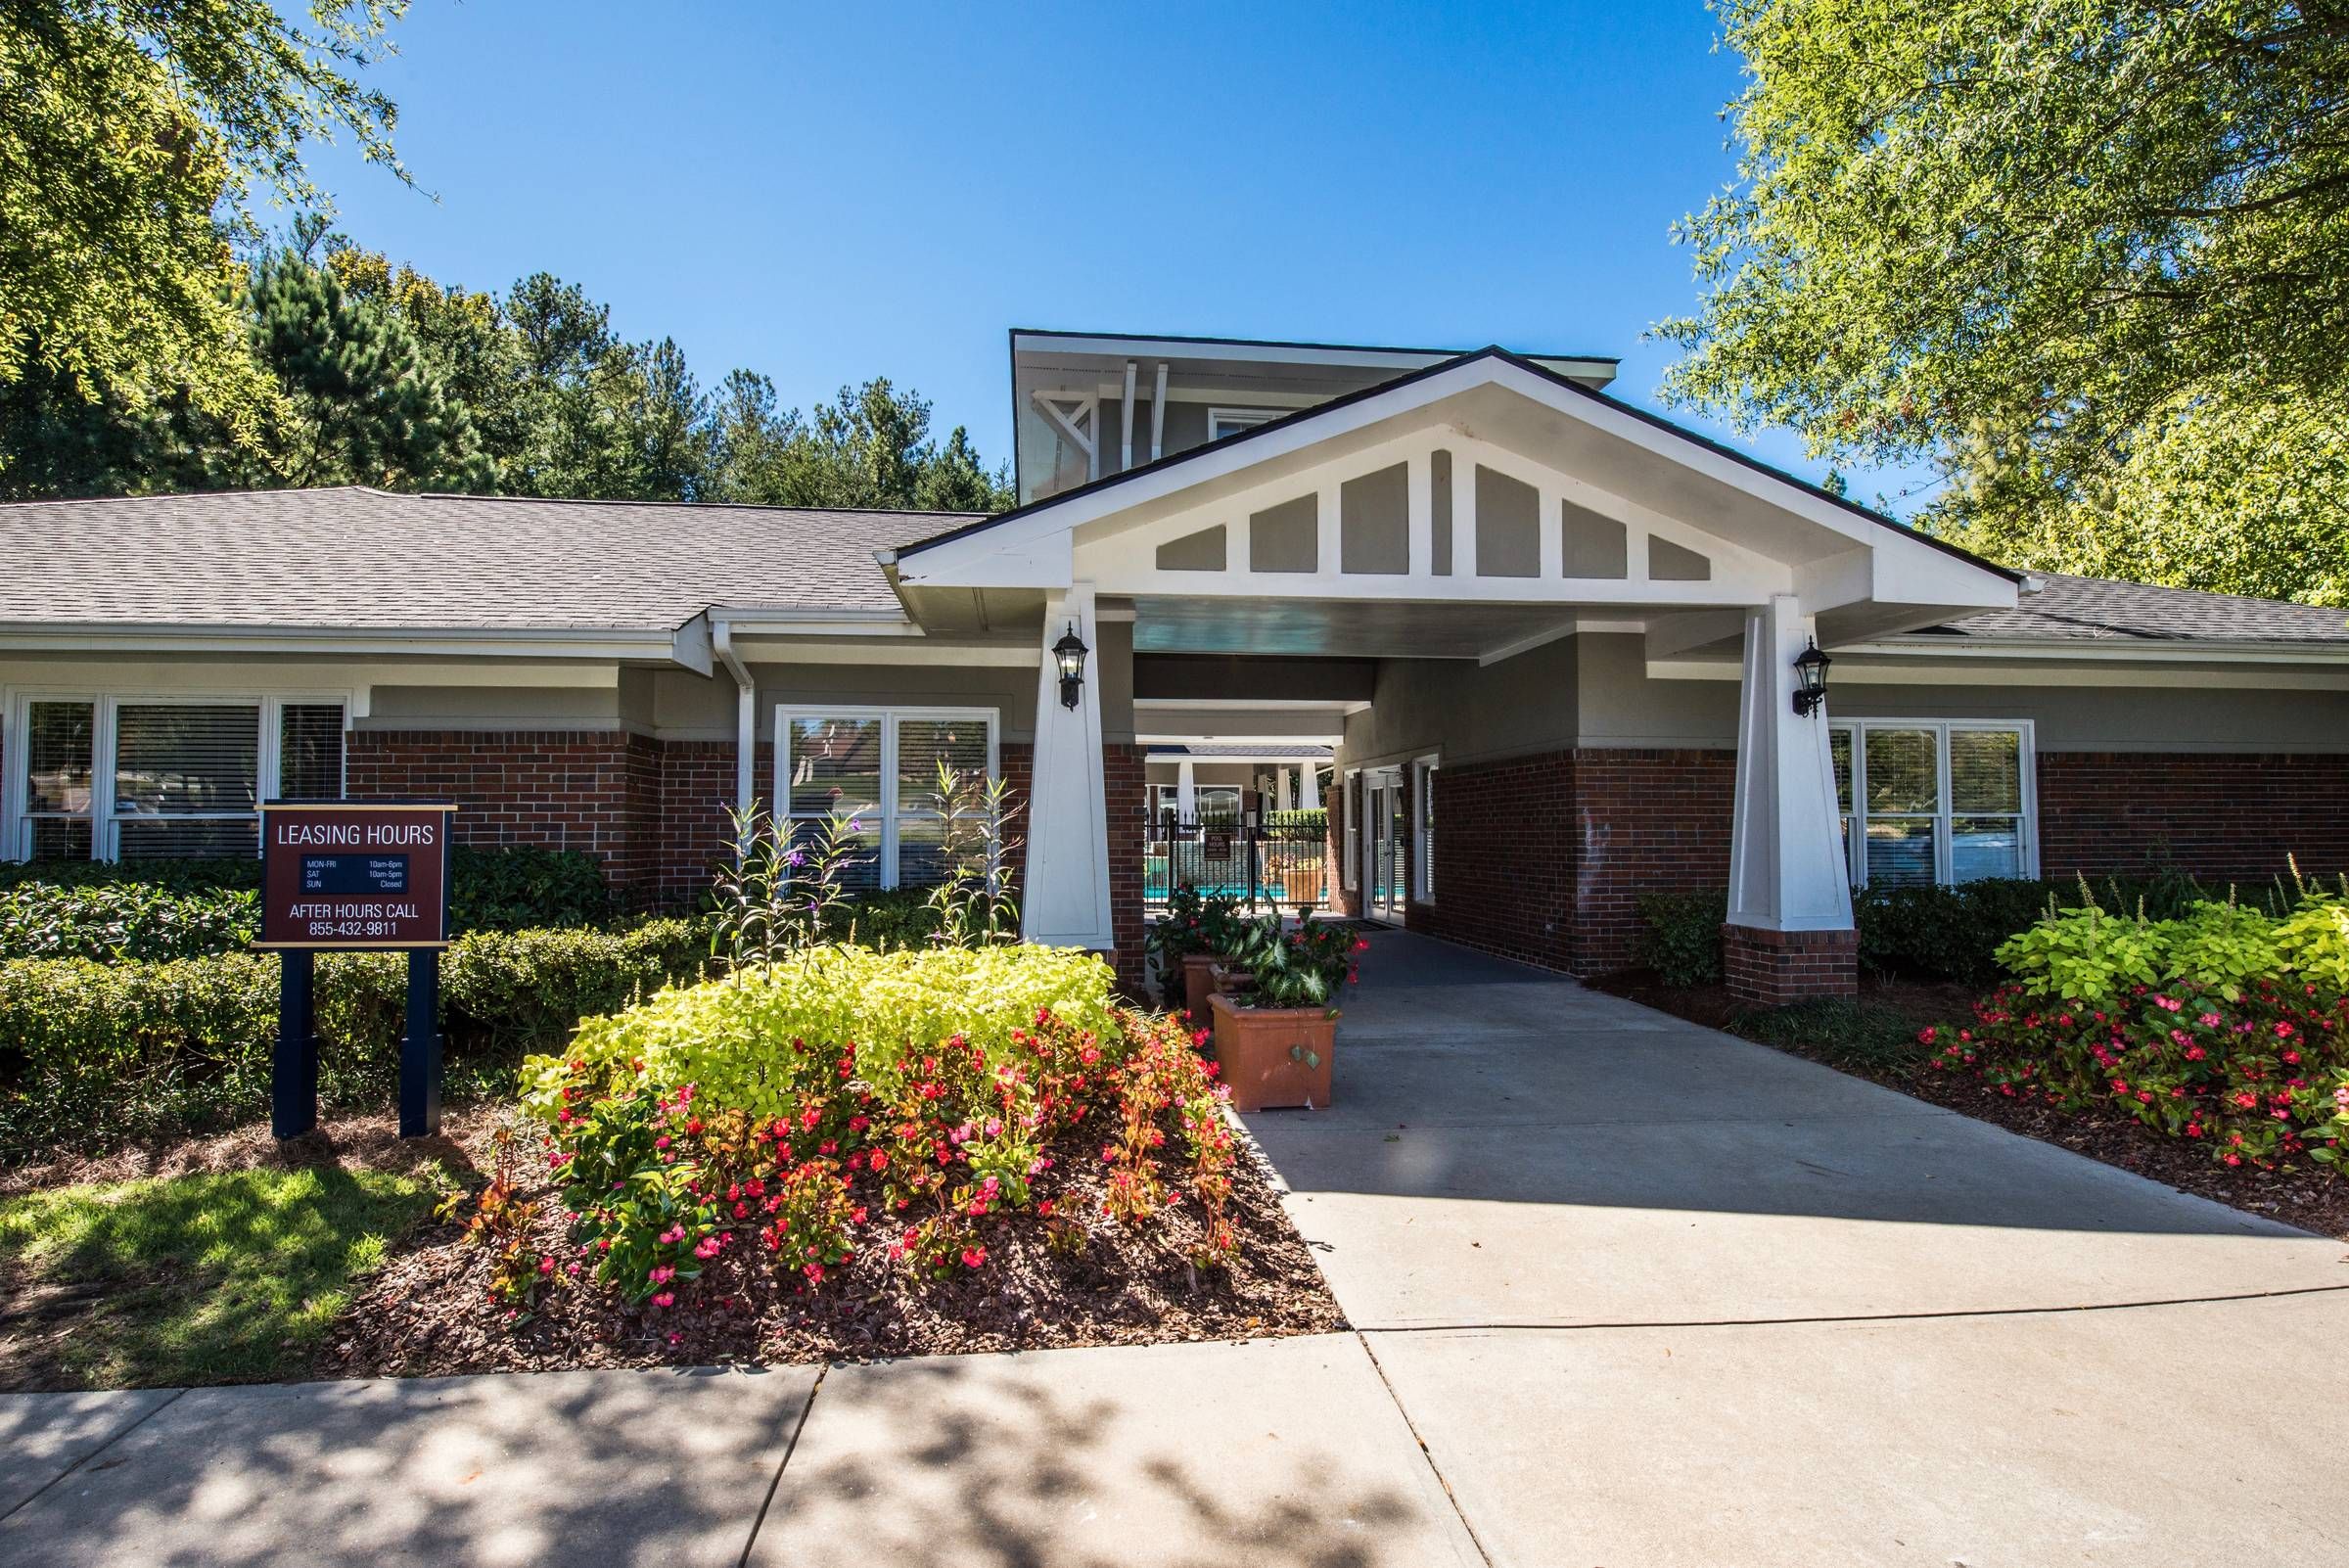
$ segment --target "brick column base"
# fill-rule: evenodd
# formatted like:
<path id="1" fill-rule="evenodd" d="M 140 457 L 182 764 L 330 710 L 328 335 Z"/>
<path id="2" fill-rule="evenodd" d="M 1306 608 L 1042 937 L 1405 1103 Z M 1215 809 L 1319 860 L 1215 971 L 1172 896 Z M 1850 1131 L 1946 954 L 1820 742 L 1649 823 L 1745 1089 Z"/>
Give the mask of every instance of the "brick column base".
<path id="1" fill-rule="evenodd" d="M 1855 930 L 1778 931 L 1729 924 L 1723 927 L 1724 968 L 1728 989 L 1733 998 L 1752 1005 L 1773 1007 L 1815 996 L 1855 996 L 1858 992 L 1857 934 Z"/>

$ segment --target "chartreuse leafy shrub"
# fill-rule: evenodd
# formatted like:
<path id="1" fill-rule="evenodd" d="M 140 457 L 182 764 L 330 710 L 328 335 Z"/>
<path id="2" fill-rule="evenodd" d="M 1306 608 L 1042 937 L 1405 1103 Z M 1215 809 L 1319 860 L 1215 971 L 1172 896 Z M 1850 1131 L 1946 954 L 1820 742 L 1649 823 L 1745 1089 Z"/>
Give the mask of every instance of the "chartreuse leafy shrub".
<path id="1" fill-rule="evenodd" d="M 1177 1025 L 1113 1008 L 1110 970 L 1096 957 L 1072 950 L 1002 946 L 879 952 L 833 945 L 798 949 L 777 962 L 660 994 L 611 1017 L 588 1020 L 563 1055 L 534 1057 L 524 1067 L 524 1106 L 545 1129 L 548 1160 L 563 1172 L 578 1254 L 559 1266 L 552 1256 L 509 1296 L 522 1306 L 547 1281 L 586 1276 L 653 1309 L 668 1308 L 721 1255 L 791 1276 L 810 1291 L 850 1261 L 874 1252 L 912 1278 L 984 1268 L 991 1230 L 1021 1215 L 1081 1247 L 1084 1218 L 1068 1211 L 1079 1192 L 1110 1222 L 1144 1224 L 1171 1204 L 1195 1201 L 1208 1219 L 1195 1262 L 1215 1263 L 1235 1244 L 1223 1211 L 1234 1155 L 1212 1071 Z"/>
<path id="2" fill-rule="evenodd" d="M 2165 920 L 2084 905 L 2050 912 L 1998 949 L 2010 979 L 1977 1003 L 1970 1027 L 1923 1031 L 1940 1069 L 1972 1074 L 2005 1096 L 2042 1101 L 2069 1111 L 2121 1109 L 2158 1131 L 2202 1142 L 2223 1164 L 2269 1169 L 2301 1157 L 2334 1166 L 2349 1119 L 2349 903 L 2305 891 L 2299 904 L 2280 918 L 2241 904 L 2205 899 Z"/>
<path id="3" fill-rule="evenodd" d="M 118 862 L 46 861 L 0 865 L 0 959 L 75 957 L 112 961 L 180 958 L 244 950 L 259 935 L 258 860 L 239 858 Z M 481 849 L 459 846 L 451 853 L 450 916 L 452 933 L 609 926 L 618 913 L 596 858 L 580 853 L 519 847 Z"/>
<path id="4" fill-rule="evenodd" d="M 279 964 L 272 954 L 229 953 L 158 962 L 103 963 L 80 958 L 0 962 L 0 1160 L 17 1161 L 234 1124 L 265 1109 L 277 1019 Z M 583 1015 L 607 1012 L 701 973 L 708 941 L 692 923 L 666 919 L 620 932 L 571 930 L 477 934 L 457 940 L 442 955 L 442 1026 L 456 1082 L 502 1077 L 519 1048 L 559 1043 Z M 398 954 L 327 954 L 318 959 L 316 996 L 323 1098 L 344 1105 L 382 1105 L 396 1080 L 397 1044 L 404 1024 L 405 959 Z"/>
<path id="5" fill-rule="evenodd" d="M 2234 890 L 2206 888 L 2181 872 L 2139 877 L 2102 879 L 2091 887 L 2080 882 L 1987 879 L 1956 885 L 1855 890 L 1853 898 L 1861 965 L 1872 974 L 1980 986 L 1996 985 L 2004 973 L 1997 951 L 2004 943 L 2046 913 L 2051 903 L 2099 902 L 2107 909 L 2134 910 L 2153 919 L 2180 918 L 2194 904 L 2236 900 L 2279 915 L 2294 905 L 2294 891 L 2277 882 Z M 1713 892 L 1644 896 L 1637 904 L 1647 928 L 1639 959 L 1672 986 L 1699 986 L 1721 980 L 1720 927 L 1726 916 L 1726 897 Z"/>

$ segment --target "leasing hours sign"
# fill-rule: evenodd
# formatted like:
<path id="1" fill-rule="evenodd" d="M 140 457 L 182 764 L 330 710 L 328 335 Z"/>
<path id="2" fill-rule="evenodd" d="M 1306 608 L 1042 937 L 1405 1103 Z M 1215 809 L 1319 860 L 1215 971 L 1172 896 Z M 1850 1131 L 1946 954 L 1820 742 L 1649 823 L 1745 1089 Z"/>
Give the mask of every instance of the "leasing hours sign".
<path id="1" fill-rule="evenodd" d="M 263 806 L 263 898 L 261 948 L 421 948 L 446 945 L 450 820 L 455 807 L 445 804 L 270 803 Z"/>

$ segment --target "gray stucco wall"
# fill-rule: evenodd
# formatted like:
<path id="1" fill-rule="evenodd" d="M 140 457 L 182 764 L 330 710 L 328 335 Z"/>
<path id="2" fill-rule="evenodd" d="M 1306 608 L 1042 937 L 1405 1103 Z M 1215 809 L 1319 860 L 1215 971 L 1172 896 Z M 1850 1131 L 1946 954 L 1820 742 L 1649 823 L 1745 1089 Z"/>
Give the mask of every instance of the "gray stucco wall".
<path id="1" fill-rule="evenodd" d="M 2041 752 L 2349 752 L 2349 692 L 2214 686 L 2195 682 L 2213 672 L 2183 666 L 2161 686 L 2108 684 L 2112 668 L 2084 664 L 2067 669 L 2036 665 L 2034 684 L 1965 682 L 1978 666 L 1950 660 L 1945 676 L 1930 683 L 1871 684 L 1830 671 L 1827 714 L 1842 718 L 2008 718 L 2033 720 L 2037 747 Z M 1586 747 L 1733 747 L 1739 687 L 1734 679 L 1649 679 L 1640 638 L 1632 634 L 1581 635 L 1581 708 L 1577 744 Z"/>
<path id="2" fill-rule="evenodd" d="M 361 730 L 598 730 L 623 727 L 622 690 L 613 687 L 584 689 L 515 686 L 412 686 L 379 685 L 373 686 L 369 714 L 351 726 Z"/>
<path id="3" fill-rule="evenodd" d="M 752 662 L 750 668 L 758 685 L 759 734 L 770 738 L 776 706 L 838 704 L 854 707 L 982 707 L 1000 711 L 1000 740 L 1025 744 L 1034 738 L 1038 654 L 1018 665 L 856 665 Z M 663 735 L 731 740 L 736 719 L 736 686 L 723 671 L 709 679 L 681 670 L 663 670 L 652 679 L 652 708 L 655 730 Z M 1099 682 L 1104 743 L 1130 743 L 1133 736 L 1133 669 L 1130 623 L 1107 622 L 1097 624 L 1093 659 L 1088 662 L 1088 678 Z"/>
<path id="4" fill-rule="evenodd" d="M 1639 635 L 1590 632 L 1487 667 L 1460 661 L 1382 661 L 1372 709 L 1348 718 L 1343 752 L 1345 766 L 1375 765 L 1436 751 L 1455 764 L 1562 749 L 1731 749 L 1740 694 L 1735 679 L 1650 678 Z M 1984 718 L 2032 720 L 2039 752 L 2349 753 L 2349 692 L 2196 685 L 2197 670 L 2182 669 L 2167 686 L 2112 685 L 2109 666 L 2040 671 L 2052 684 L 1962 683 L 1970 669 L 1953 660 L 1944 682 L 1888 684 L 1830 678 L 1828 714 L 1841 718 Z"/>
<path id="5" fill-rule="evenodd" d="M 1370 710 L 1347 718 L 1343 750 L 1345 766 L 1377 764 L 1440 751 L 1449 761 L 1464 762 L 1572 746 L 1576 727 L 1578 638 L 1564 638 L 1489 668 L 1467 661 L 1382 661 Z"/>

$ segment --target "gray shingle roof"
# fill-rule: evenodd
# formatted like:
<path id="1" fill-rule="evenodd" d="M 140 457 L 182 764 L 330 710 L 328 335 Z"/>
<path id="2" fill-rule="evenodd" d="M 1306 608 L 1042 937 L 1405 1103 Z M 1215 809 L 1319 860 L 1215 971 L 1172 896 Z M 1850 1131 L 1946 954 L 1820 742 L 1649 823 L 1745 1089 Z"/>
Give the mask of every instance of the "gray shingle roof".
<path id="1" fill-rule="evenodd" d="M 720 505 L 586 502 L 402 494 L 347 487 L 0 505 L 0 623 L 516 630 L 671 631 L 715 603 L 838 610 L 897 610 L 899 604 L 872 553 L 964 520 L 959 514 L 866 512 Z"/>
<path id="2" fill-rule="evenodd" d="M 1990 611 L 1936 628 L 1934 633 L 1987 639 L 2140 641 L 2144 642 L 2213 641 L 2349 645 L 2349 611 L 2066 575 L 2041 573 L 2042 592 L 2023 595 L 2014 611 Z"/>

